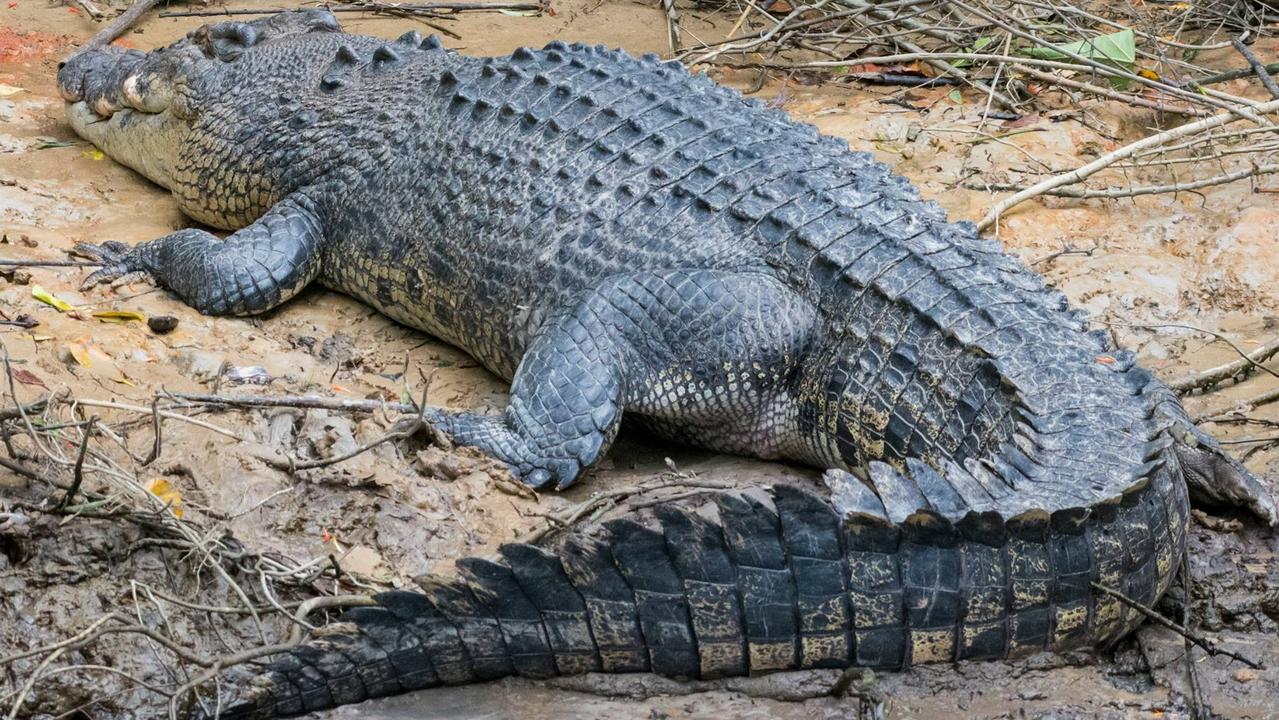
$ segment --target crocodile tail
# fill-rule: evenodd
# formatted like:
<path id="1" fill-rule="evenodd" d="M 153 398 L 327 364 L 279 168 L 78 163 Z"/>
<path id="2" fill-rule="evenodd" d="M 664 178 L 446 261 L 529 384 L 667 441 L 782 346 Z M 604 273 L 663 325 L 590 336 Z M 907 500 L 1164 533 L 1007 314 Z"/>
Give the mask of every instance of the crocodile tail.
<path id="1" fill-rule="evenodd" d="M 1090 585 L 1101 582 L 1143 603 L 1152 603 L 1170 582 L 1184 538 L 1188 502 L 1172 455 L 1125 494 L 1085 510 L 1039 511 L 1005 519 L 997 512 L 967 511 L 955 517 L 926 502 L 902 517 L 902 503 L 837 470 L 827 474 L 829 499 L 787 486 L 741 496 L 725 495 L 700 512 L 673 506 L 657 508 L 654 526 L 625 520 L 609 522 L 602 537 L 571 536 L 555 554 L 529 545 L 504 545 L 497 560 L 462 559 L 457 578 L 429 581 L 420 592 L 392 591 L 375 596 L 377 605 L 352 609 L 281 658 L 242 692 L 243 701 L 220 714 L 225 718 L 264 718 L 291 715 L 413 690 L 519 675 L 534 678 L 591 672 L 654 672 L 669 676 L 708 678 L 800 668 L 863 666 L 895 669 L 926 662 L 1002 657 L 1044 650 L 1064 650 L 1113 640 L 1136 625 L 1140 616 Z M 877 462 L 870 469 L 879 489 L 891 487 L 893 468 Z"/>

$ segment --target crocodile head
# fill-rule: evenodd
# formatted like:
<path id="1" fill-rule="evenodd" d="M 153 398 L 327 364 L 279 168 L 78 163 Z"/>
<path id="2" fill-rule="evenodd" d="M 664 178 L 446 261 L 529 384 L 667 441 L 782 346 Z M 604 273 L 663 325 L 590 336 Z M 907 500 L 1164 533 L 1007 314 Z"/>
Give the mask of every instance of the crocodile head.
<path id="1" fill-rule="evenodd" d="M 74 131 L 117 161 L 131 167 L 161 185 L 172 188 L 176 179 L 174 174 L 189 131 L 199 119 L 204 109 L 228 92 L 226 66 L 257 45 L 291 35 L 339 32 L 339 27 L 333 15 L 324 9 L 281 13 L 250 22 L 226 22 L 203 26 L 174 44 L 145 53 L 112 45 L 78 52 L 59 65 L 58 87 L 67 104 L 67 118 Z M 272 68 L 278 78 L 289 70 L 285 68 Z M 296 72 L 308 72 L 307 68 L 298 67 Z"/>

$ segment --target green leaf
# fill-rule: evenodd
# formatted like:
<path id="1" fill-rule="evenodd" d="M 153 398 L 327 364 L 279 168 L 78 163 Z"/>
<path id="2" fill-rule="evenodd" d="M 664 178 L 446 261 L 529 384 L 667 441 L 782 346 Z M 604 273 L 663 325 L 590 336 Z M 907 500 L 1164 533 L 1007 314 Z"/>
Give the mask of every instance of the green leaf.
<path id="1" fill-rule="evenodd" d="M 956 104 L 962 104 L 963 100 L 962 94 L 959 88 L 955 88 L 950 91 L 947 96 L 950 100 Z"/>
<path id="2" fill-rule="evenodd" d="M 976 39 L 972 46 L 965 49 L 964 52 L 971 53 L 979 53 L 996 39 L 991 36 L 981 36 Z M 961 68 L 972 65 L 972 60 L 962 58 L 951 62 L 952 66 Z"/>
<path id="3" fill-rule="evenodd" d="M 38 137 L 39 143 L 35 148 L 40 150 L 58 148 L 69 147 L 81 144 L 79 141 L 60 140 L 52 137 Z"/>
<path id="4" fill-rule="evenodd" d="M 1115 33 L 1068 44 L 1049 47 L 1037 47 L 1021 49 L 1022 54 L 1045 60 L 1067 60 L 1071 59 L 1067 53 L 1081 55 L 1090 59 L 1106 63 L 1127 67 L 1135 62 L 1136 53 L 1134 33 L 1130 28 Z"/>

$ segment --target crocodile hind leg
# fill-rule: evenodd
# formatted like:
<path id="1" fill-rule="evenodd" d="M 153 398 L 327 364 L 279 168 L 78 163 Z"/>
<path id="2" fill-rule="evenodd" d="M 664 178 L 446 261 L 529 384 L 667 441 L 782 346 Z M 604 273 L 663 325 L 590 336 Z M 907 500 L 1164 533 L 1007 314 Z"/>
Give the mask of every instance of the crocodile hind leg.
<path id="1" fill-rule="evenodd" d="M 185 229 L 133 247 L 112 241 L 101 245 L 80 243 L 75 250 L 103 262 L 103 267 L 86 278 L 84 287 L 143 274 L 178 294 L 187 304 L 207 315 L 249 315 L 269 310 L 295 295 L 315 277 L 320 266 L 318 249 L 323 235 L 322 224 L 309 201 L 297 194 L 278 203 L 255 222 L 233 233 L 225 241 L 201 229 Z"/>
<path id="2" fill-rule="evenodd" d="M 718 449 L 741 440 L 741 430 L 785 421 L 776 409 L 790 405 L 778 400 L 807 340 L 815 314 L 807 302 L 770 276 L 699 270 L 672 270 L 614 277 L 576 299 L 538 330 L 514 375 L 509 407 L 498 417 L 433 409 L 427 416 L 458 443 L 478 447 L 504 461 L 529 485 L 566 487 L 605 452 L 615 436 L 624 410 L 690 428 L 686 439 Z M 756 434 L 762 439 L 786 435 L 780 427 Z"/>

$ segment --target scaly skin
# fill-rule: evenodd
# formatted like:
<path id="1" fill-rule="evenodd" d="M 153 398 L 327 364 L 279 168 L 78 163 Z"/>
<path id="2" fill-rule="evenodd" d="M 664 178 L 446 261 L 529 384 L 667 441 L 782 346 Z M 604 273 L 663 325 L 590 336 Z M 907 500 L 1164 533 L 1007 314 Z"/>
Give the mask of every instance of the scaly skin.
<path id="1" fill-rule="evenodd" d="M 1200 494 L 1241 498 L 1272 521 L 1275 510 L 1251 477 L 1192 426 L 1169 391 L 1085 324 L 1041 279 L 964 223 L 954 224 L 884 165 L 670 63 L 561 42 L 499 58 L 463 58 L 410 34 L 393 43 L 339 33 L 331 14 L 315 11 L 205 27 L 182 42 L 145 55 L 108 48 L 75 56 L 59 71 L 71 125 L 109 154 L 172 190 L 187 215 L 234 232 L 224 243 L 204 230 L 186 229 L 132 249 L 116 244 L 84 248 L 107 262 L 89 283 L 145 271 L 203 313 L 244 315 L 274 308 L 313 280 L 366 301 L 393 318 L 458 345 L 512 384 L 510 405 L 500 417 L 430 408 L 428 417 L 457 440 L 489 451 L 531 485 L 569 485 L 606 452 L 626 412 L 669 438 L 729 452 L 795 460 L 828 469 L 829 499 L 778 487 L 768 503 L 725 496 L 710 521 L 667 507 L 658 530 L 620 521 L 602 541 L 572 537 L 557 557 L 529 547 L 507 547 L 502 562 L 464 561 L 462 579 L 434 583 L 422 593 L 386 593 L 282 659 L 233 714 L 257 717 L 294 713 L 411 689 L 497 677 L 636 670 L 705 677 L 801 667 L 892 667 L 1103 644 L 1132 629 L 1139 616 L 1089 585 L 1097 581 L 1151 604 L 1171 583 L 1188 519 L 1187 483 Z"/>

